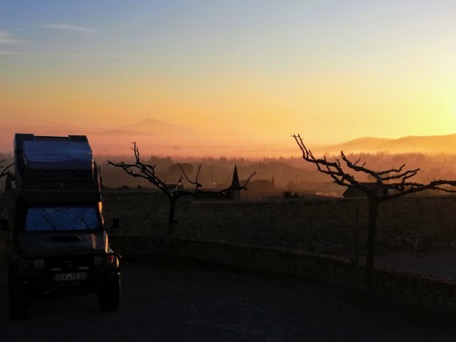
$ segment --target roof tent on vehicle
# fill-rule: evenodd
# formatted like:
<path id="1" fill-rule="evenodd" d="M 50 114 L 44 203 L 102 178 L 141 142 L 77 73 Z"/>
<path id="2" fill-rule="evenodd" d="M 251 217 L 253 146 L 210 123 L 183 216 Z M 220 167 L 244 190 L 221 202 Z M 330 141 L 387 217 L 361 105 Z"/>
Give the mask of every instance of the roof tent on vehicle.
<path id="1" fill-rule="evenodd" d="M 82 135 L 56 136 L 36 136 L 32 134 L 15 134 L 15 159 L 16 189 L 22 192 L 29 190 L 54 190 L 58 191 L 73 190 L 83 191 L 91 190 L 99 192 L 100 188 L 99 175 L 87 137 Z"/>
<path id="2" fill-rule="evenodd" d="M 23 146 L 23 161 L 26 169 L 63 169 L 82 170 L 91 170 L 93 166 L 93 161 L 92 152 L 88 143 L 82 142 L 60 141 L 55 141 L 51 142 L 47 141 L 24 141 Z"/>

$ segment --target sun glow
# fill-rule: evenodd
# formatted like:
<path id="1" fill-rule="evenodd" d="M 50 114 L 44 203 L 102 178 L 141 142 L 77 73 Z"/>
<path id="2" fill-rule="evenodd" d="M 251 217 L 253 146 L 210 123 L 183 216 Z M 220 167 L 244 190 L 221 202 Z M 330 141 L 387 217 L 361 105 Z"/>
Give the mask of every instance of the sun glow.
<path id="1" fill-rule="evenodd" d="M 0 112 L 4 132 L 43 129 L 89 132 L 107 147 L 120 137 L 109 133 L 114 131 L 131 140 L 148 139 L 147 145 L 164 147 L 182 144 L 181 148 L 193 151 L 224 145 L 234 155 L 247 146 L 256 145 L 258 154 L 267 154 L 272 142 L 293 147 L 289 135 L 300 132 L 314 143 L 334 143 L 366 136 L 397 138 L 412 135 L 453 135 L 456 121 L 456 71 L 454 58 L 456 25 L 451 13 L 456 13 L 456 5 L 448 2 L 414 3 L 412 12 L 406 2 L 345 4 L 329 1 L 287 3 L 265 2 L 261 8 L 248 3 L 230 2 L 210 6 L 164 5 L 160 7 L 154 2 L 137 4 L 126 11 L 125 4 L 113 3 L 109 15 L 90 2 L 77 5 L 70 3 L 55 9 L 52 16 L 37 5 L 28 9 L 42 25 L 31 28 L 24 19 L 22 9 L 13 2 L 7 5 L 9 15 L 3 18 L 4 26 L 0 30 Z M 147 117 L 162 122 L 162 126 L 140 125 Z M 7 29 L 23 25 L 23 30 Z"/>

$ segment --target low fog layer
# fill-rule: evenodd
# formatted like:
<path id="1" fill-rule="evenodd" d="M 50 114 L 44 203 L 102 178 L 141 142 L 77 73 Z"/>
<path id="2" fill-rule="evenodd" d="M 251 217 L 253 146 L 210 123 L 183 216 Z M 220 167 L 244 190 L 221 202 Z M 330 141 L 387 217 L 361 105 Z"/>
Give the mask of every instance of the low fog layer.
<path id="1" fill-rule="evenodd" d="M 317 171 L 314 166 L 297 157 L 283 158 L 267 158 L 260 160 L 252 160 L 240 158 L 228 158 L 224 157 L 212 158 L 182 158 L 160 157 L 143 154 L 142 161 L 148 164 L 155 165 L 158 176 L 167 183 L 175 185 L 181 177 L 181 170 L 178 164 L 182 165 L 190 179 L 195 179 L 199 164 L 202 166 L 198 181 L 207 189 L 220 189 L 228 187 L 231 183 L 234 168 L 236 164 L 241 182 L 249 177 L 252 172 L 257 172 L 248 185 L 248 193 L 262 192 L 267 193 L 288 191 L 309 194 L 316 194 L 334 196 L 340 196 L 345 189 L 333 184 L 328 176 Z M 426 183 L 434 179 L 456 180 L 456 155 L 443 154 L 437 155 L 429 155 L 421 153 L 396 154 L 382 153 L 362 153 L 360 154 L 346 154 L 352 161 L 361 160 L 369 168 L 377 171 L 386 169 L 397 168 L 406 163 L 406 169 L 421 168 L 414 181 Z M 147 181 L 129 176 L 120 169 L 107 165 L 107 160 L 116 161 L 135 162 L 132 155 L 112 157 L 112 156 L 99 155 L 95 157 L 102 174 L 104 186 L 108 188 L 153 188 Z M 9 165 L 13 160 L 11 154 L 0 154 L 0 160 L 4 160 L 3 166 Z M 184 180 L 184 187 L 191 188 L 190 184 Z M 372 181 L 365 177 L 358 180 L 362 181 Z M 334 159 L 340 156 L 332 155 L 327 159 Z"/>
<path id="2" fill-rule="evenodd" d="M 181 177 L 181 171 L 177 164 L 182 165 L 190 179 L 194 179 L 199 165 L 203 165 L 198 180 L 205 188 L 219 189 L 228 187 L 231 183 L 234 166 L 237 165 L 240 181 L 249 177 L 252 172 L 256 172 L 255 177 L 249 182 L 248 192 L 276 192 L 289 191 L 302 193 L 340 196 L 344 189 L 332 184 L 329 177 L 317 171 L 314 166 L 299 158 L 268 158 L 260 161 L 244 159 L 232 159 L 223 157 L 198 159 L 199 158 L 187 158 L 175 159 L 168 157 L 144 156 L 142 161 L 155 166 L 157 174 L 168 183 L 172 184 L 177 182 Z M 418 153 L 414 154 L 393 154 L 382 153 L 366 154 L 347 154 L 352 161 L 360 160 L 366 163 L 366 167 L 375 170 L 381 170 L 399 167 L 405 163 L 408 169 L 421 168 L 414 181 L 426 183 L 436 178 L 439 179 L 456 180 L 456 155 L 437 155 L 433 156 Z M 101 156 L 97 158 L 102 168 L 103 180 L 106 187 L 151 187 L 146 181 L 127 176 L 122 170 L 106 165 L 107 157 Z M 131 156 L 115 157 L 114 161 L 122 161 L 134 162 Z M 366 176 L 359 181 L 371 181 Z M 338 157 L 334 155 L 328 158 L 334 159 Z M 108 160 L 114 160 L 110 156 Z M 187 187 L 192 186 L 187 183 Z"/>

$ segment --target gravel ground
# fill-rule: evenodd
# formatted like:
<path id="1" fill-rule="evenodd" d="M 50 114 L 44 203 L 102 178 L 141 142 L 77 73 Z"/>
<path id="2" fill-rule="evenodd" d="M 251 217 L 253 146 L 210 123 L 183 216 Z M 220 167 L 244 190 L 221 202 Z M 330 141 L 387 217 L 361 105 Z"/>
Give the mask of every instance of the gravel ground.
<path id="1" fill-rule="evenodd" d="M 113 313 L 103 313 L 98 310 L 95 296 L 81 297 L 65 297 L 53 300 L 47 299 L 38 299 L 32 302 L 32 314 L 28 320 L 17 322 L 10 320 L 7 313 L 6 266 L 1 263 L 0 278 L 0 341 L 402 341 L 454 341 L 456 336 L 455 315 L 420 312 L 386 303 L 379 303 L 375 309 L 367 309 L 355 305 L 350 291 L 297 278 L 274 277 L 266 275 L 240 273 L 213 266 L 181 261 L 160 262 L 155 260 L 143 261 L 125 260 L 123 270 L 123 292 L 120 310 Z"/>
<path id="2" fill-rule="evenodd" d="M 444 247 L 446 248 L 436 248 L 420 251 L 416 251 L 412 250 L 408 251 L 391 251 L 386 254 L 377 256 L 376 265 L 379 266 L 409 271 L 432 276 L 450 279 L 456 281 L 456 249 L 454 248 Z"/>

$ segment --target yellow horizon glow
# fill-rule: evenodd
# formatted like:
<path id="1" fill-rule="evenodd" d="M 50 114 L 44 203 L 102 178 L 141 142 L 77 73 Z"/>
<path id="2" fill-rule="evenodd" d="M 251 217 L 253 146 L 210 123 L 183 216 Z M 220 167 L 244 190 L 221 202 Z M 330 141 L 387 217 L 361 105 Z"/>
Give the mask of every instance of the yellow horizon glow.
<path id="1" fill-rule="evenodd" d="M 164 11 L 173 25 L 156 16 L 157 23 L 135 11 L 131 16 L 122 16 L 125 32 L 118 29 L 119 22 L 108 16 L 101 22 L 88 20 L 100 10 L 95 4 L 85 17 L 72 17 L 73 4 L 61 9 L 62 20 L 75 21 L 73 25 L 42 25 L 33 31 L 25 25 L 24 32 L 0 29 L 0 103 L 1 125 L 19 131 L 22 127 L 63 126 L 89 132 L 114 129 L 150 118 L 196 131 L 200 135 L 199 146 L 218 144 L 234 147 L 254 143 L 287 142 L 291 134 L 300 133 L 317 144 L 341 142 L 365 136 L 391 138 L 413 135 L 444 135 L 456 133 L 456 71 L 454 58 L 456 26 L 451 10 L 456 6 L 446 2 L 414 4 L 412 16 L 408 1 L 383 4 L 351 4 L 329 0 L 316 3 L 288 3 L 289 7 L 268 1 L 251 13 L 238 10 L 254 9 L 251 4 L 219 4 L 213 8 L 173 7 L 156 8 L 154 4 L 142 4 L 150 10 Z M 44 23 L 53 20 L 36 7 L 37 15 Z M 122 14 L 122 5 L 113 5 L 112 17 Z M 167 140 L 171 146 L 178 136 L 171 133 Z M 234 26 L 231 19 L 239 16 L 244 19 Z M 10 3 L 11 13 L 20 10 Z"/>

